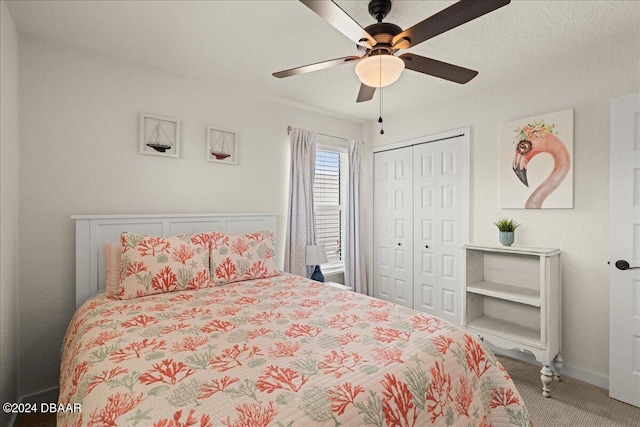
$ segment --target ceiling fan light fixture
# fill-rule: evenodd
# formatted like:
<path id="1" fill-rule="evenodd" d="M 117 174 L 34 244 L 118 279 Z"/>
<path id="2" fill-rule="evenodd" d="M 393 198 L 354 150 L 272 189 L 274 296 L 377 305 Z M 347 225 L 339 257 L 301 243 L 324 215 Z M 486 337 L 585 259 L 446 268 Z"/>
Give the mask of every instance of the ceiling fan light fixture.
<path id="1" fill-rule="evenodd" d="M 378 88 L 387 86 L 397 81 L 405 67 L 404 60 L 390 54 L 373 55 L 359 61 L 355 67 L 355 71 L 362 84 L 371 87 Z"/>

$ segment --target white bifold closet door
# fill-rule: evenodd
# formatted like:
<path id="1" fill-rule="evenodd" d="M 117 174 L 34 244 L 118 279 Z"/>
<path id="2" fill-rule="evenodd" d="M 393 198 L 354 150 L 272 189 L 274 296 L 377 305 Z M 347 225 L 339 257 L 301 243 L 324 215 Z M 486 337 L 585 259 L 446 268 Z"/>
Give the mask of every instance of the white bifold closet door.
<path id="1" fill-rule="evenodd" d="M 374 153 L 374 297 L 413 308 L 413 168 L 412 147 Z"/>
<path id="2" fill-rule="evenodd" d="M 466 191 L 466 159 L 465 140 L 462 136 L 453 138 L 374 153 L 374 296 L 435 315 L 458 324 L 462 322 L 462 246 L 465 242 L 465 202 L 468 198 Z"/>

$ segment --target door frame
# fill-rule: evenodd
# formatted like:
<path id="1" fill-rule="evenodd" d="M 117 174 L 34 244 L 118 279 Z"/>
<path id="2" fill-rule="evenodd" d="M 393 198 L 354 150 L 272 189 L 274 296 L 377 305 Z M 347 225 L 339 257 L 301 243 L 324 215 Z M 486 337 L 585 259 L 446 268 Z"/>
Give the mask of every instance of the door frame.
<path id="1" fill-rule="evenodd" d="M 470 242 L 471 229 L 470 214 L 470 202 L 471 198 L 470 189 L 470 177 L 471 173 L 470 166 L 470 127 L 464 127 L 428 135 L 375 147 L 372 148 L 371 160 L 371 164 L 374 165 L 374 156 L 376 153 L 418 145 L 426 144 L 453 138 L 462 137 L 463 141 L 462 146 L 464 159 L 463 182 L 463 198 L 462 242 L 460 248 L 460 262 L 463 263 L 463 244 Z M 373 217 L 372 215 L 371 244 L 371 248 L 375 250 L 375 234 L 373 228 Z M 464 313 L 465 307 L 465 299 L 462 295 L 460 298 L 460 307 L 461 313 Z M 460 283 L 464 286 L 464 269 L 461 263 L 461 270 Z M 372 187 L 372 206 L 375 206 L 375 188 Z M 374 295 L 373 282 L 371 285 L 371 294 Z"/>
<path id="2" fill-rule="evenodd" d="M 623 206 L 628 199 L 633 197 L 633 174 L 626 168 L 620 168 L 613 164 L 624 156 L 626 151 L 615 150 L 627 143 L 634 144 L 633 140 L 634 124 L 631 112 L 640 106 L 640 92 L 620 97 L 613 98 L 610 103 L 610 235 L 610 281 L 610 292 L 609 319 L 610 325 L 609 358 L 609 396 L 634 406 L 640 406 L 640 391 L 634 388 L 634 382 L 625 383 L 633 364 L 633 345 L 628 334 L 640 326 L 640 320 L 636 315 L 629 329 L 619 330 L 618 325 L 626 323 L 628 318 L 640 302 L 635 298 L 626 298 L 624 294 L 615 293 L 619 286 L 633 286 L 633 281 L 640 279 L 640 271 L 620 271 L 614 265 L 617 260 L 627 260 L 632 266 L 637 265 L 639 259 L 633 259 L 634 255 L 633 231 L 630 233 L 629 240 L 623 242 L 618 239 L 626 234 L 616 227 L 623 227 L 631 224 L 615 221 L 614 214 L 619 212 L 615 210 Z M 615 191 L 628 179 L 632 180 L 629 184 L 629 193 L 623 194 L 625 198 L 620 197 L 621 193 Z M 638 161 L 640 153 L 636 151 L 634 157 Z M 626 296 L 633 295 L 634 291 L 630 290 Z M 624 319 L 619 317 L 627 312 Z M 632 224 L 634 220 L 632 214 L 631 218 Z M 640 379 L 635 379 L 637 385 Z"/>

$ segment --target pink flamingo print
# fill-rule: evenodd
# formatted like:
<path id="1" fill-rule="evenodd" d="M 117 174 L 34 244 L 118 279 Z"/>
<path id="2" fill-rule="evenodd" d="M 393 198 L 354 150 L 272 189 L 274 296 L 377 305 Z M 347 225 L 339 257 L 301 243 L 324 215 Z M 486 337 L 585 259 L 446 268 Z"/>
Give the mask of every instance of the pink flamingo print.
<path id="1" fill-rule="evenodd" d="M 527 167 L 532 158 L 541 153 L 547 153 L 552 156 L 554 163 L 554 168 L 548 177 L 533 192 L 527 200 L 525 204 L 525 208 L 541 208 L 545 200 L 562 182 L 570 170 L 571 161 L 569 153 L 562 141 L 552 134 L 545 131 L 533 132 L 532 138 L 522 140 L 517 143 L 515 157 L 513 163 L 513 171 L 523 184 L 528 187 L 527 172 Z"/>

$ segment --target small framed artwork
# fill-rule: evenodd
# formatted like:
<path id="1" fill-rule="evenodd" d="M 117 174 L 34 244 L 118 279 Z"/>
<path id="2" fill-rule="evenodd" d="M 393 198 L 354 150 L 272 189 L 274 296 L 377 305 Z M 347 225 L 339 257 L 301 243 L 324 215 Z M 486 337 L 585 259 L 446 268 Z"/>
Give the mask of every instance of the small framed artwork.
<path id="1" fill-rule="evenodd" d="M 211 127 L 207 127 L 206 160 L 211 162 L 229 164 L 233 165 L 237 164 L 238 143 L 236 132 Z"/>
<path id="2" fill-rule="evenodd" d="M 165 157 L 180 158 L 180 121 L 174 119 L 144 114 L 140 114 L 140 153 L 145 154 Z"/>

